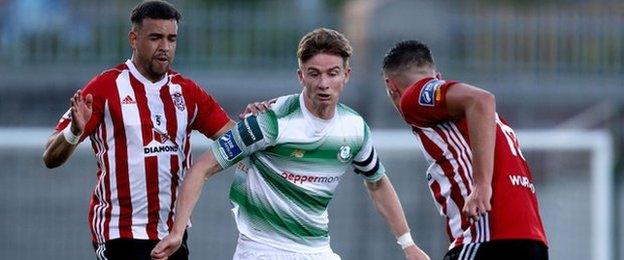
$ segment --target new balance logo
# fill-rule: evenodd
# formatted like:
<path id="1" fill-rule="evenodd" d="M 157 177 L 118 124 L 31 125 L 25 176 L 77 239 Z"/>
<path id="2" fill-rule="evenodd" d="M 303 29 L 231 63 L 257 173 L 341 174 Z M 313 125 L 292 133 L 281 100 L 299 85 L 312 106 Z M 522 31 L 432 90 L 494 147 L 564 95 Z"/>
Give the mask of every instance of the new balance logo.
<path id="1" fill-rule="evenodd" d="M 121 102 L 121 104 L 136 104 L 136 100 L 135 102 L 134 99 L 129 95 L 127 95 Z"/>

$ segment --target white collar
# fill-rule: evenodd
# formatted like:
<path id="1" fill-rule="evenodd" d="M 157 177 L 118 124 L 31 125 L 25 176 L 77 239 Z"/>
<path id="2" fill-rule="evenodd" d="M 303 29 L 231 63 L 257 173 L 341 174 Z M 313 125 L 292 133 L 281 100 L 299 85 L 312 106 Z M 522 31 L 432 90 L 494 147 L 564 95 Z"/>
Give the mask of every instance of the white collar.
<path id="1" fill-rule="evenodd" d="M 167 73 L 165 75 L 162 79 L 156 82 L 152 82 L 146 78 L 138 71 L 136 67 L 130 59 L 128 59 L 125 63 L 129 69 L 131 74 L 145 86 L 154 86 L 159 87 L 159 88 L 163 86 L 169 81 L 169 77 Z"/>

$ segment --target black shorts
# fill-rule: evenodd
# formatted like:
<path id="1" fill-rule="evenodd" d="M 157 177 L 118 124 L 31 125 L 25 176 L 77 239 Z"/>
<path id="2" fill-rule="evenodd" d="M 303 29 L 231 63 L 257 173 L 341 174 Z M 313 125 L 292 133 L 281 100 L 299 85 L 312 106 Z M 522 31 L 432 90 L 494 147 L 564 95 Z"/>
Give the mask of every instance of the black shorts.
<path id="1" fill-rule="evenodd" d="M 456 247 L 447 252 L 443 260 L 487 260 L 494 259 L 517 260 L 548 260 L 548 248 L 543 242 L 535 240 L 498 240 L 481 243 L 474 243 Z"/>
<path id="2" fill-rule="evenodd" d="M 150 240 L 128 239 L 121 238 L 119 239 L 113 239 L 106 242 L 102 245 L 93 242 L 93 246 L 98 260 L 151 260 L 151 251 L 160 240 Z M 188 260 L 189 253 L 187 243 L 187 233 L 185 232 L 183 237 L 183 241 L 181 246 L 173 255 L 168 258 L 171 260 Z"/>

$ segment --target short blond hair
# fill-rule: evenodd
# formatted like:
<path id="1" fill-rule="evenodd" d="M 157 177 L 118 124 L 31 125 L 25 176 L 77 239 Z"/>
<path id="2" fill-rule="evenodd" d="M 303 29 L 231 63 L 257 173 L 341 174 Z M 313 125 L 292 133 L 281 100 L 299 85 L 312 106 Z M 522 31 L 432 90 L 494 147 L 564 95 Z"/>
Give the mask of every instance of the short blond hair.
<path id="1" fill-rule="evenodd" d="M 302 37 L 299 43 L 297 53 L 298 60 L 300 64 L 305 62 L 316 55 L 322 53 L 334 55 L 342 57 L 344 62 L 345 68 L 348 64 L 349 59 L 352 54 L 352 48 L 348 39 L 344 35 L 337 31 L 325 28 L 318 28 Z"/>

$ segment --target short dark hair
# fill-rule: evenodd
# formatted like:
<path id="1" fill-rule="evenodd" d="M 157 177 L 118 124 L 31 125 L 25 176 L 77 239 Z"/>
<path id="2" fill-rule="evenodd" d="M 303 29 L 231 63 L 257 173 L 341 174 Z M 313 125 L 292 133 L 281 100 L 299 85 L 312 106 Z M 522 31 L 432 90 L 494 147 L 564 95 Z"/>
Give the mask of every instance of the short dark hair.
<path id="1" fill-rule="evenodd" d="M 428 46 L 421 42 L 416 40 L 409 40 L 396 43 L 385 55 L 383 61 L 383 71 L 386 73 L 400 72 L 408 69 L 413 66 L 421 67 L 424 66 L 430 66 L 435 67 L 434 59 Z"/>
<path id="2" fill-rule="evenodd" d="M 150 0 L 148 1 L 144 1 L 135 6 L 132 10 L 130 18 L 132 25 L 136 25 L 140 26 L 145 18 L 169 20 L 174 19 L 179 23 L 181 16 L 180 12 L 171 4 L 165 1 L 157 0 Z"/>
<path id="3" fill-rule="evenodd" d="M 346 66 L 352 53 L 352 48 L 347 38 L 342 34 L 334 30 L 325 28 L 318 28 L 307 34 L 301 39 L 298 46 L 297 55 L 300 62 L 305 62 L 316 55 L 322 53 L 336 55 L 342 57 L 345 65 Z"/>

